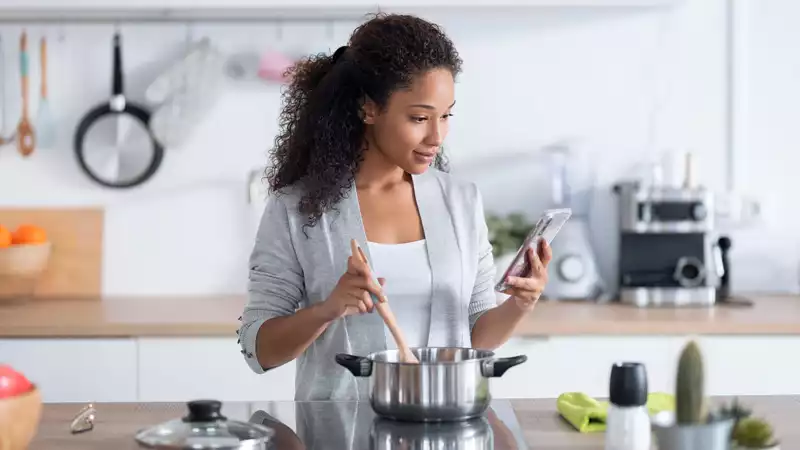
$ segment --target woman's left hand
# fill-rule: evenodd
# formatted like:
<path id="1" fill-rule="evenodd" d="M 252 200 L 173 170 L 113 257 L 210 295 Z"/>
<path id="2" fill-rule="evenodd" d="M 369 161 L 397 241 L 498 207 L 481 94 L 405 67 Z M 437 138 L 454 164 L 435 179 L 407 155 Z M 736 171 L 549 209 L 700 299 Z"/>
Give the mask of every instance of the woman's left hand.
<path id="1" fill-rule="evenodd" d="M 545 240 L 540 240 L 538 251 L 528 248 L 525 255 L 531 271 L 524 277 L 508 277 L 507 283 L 512 287 L 506 290 L 505 293 L 513 297 L 519 307 L 525 310 L 531 309 L 537 302 L 548 280 L 547 268 L 552 258 L 552 250 Z"/>

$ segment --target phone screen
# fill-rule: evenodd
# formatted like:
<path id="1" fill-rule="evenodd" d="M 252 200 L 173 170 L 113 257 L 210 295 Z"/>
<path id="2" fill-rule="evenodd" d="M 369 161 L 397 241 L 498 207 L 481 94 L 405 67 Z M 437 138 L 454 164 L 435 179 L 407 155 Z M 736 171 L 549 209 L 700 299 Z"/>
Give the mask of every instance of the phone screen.
<path id="1" fill-rule="evenodd" d="M 567 221 L 571 215 L 571 209 L 567 208 L 561 209 L 553 209 L 544 211 L 531 230 L 501 279 L 495 287 L 496 291 L 501 292 L 509 288 L 505 281 L 510 276 L 520 277 L 525 276 L 530 272 L 530 266 L 525 255 L 528 248 L 538 249 L 539 242 L 543 239 L 550 244 L 561 228 Z"/>

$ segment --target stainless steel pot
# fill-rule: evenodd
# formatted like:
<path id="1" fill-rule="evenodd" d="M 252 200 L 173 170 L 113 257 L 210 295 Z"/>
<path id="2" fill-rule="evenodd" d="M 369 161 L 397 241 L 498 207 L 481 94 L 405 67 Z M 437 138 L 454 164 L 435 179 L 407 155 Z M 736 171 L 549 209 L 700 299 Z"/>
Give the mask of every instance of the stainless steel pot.
<path id="1" fill-rule="evenodd" d="M 491 426 L 486 418 L 481 417 L 465 421 L 434 423 L 411 423 L 379 418 L 374 421 L 370 434 L 370 449 L 377 450 L 394 450 L 398 449 L 417 450 L 439 449 L 458 450 L 490 450 L 495 448 Z"/>
<path id="2" fill-rule="evenodd" d="M 492 351 L 453 347 L 434 348 L 415 348 L 411 349 L 420 362 L 419 364 L 400 362 L 398 350 L 389 350 L 375 353 L 362 357 L 345 354 L 336 354 L 336 362 L 358 377 L 369 377 L 370 401 L 373 410 L 380 416 L 403 421 L 429 422 L 460 421 L 482 416 L 491 401 L 489 378 L 502 376 L 508 369 L 526 361 L 527 357 L 523 355 L 497 359 Z"/>

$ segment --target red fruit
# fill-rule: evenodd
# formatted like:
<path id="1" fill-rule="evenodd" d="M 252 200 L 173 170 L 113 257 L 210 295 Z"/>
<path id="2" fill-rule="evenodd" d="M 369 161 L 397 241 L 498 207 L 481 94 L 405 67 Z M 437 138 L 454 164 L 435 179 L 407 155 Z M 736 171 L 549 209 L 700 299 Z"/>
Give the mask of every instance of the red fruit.
<path id="1" fill-rule="evenodd" d="M 0 399 L 17 396 L 29 392 L 32 388 L 32 383 L 21 373 L 13 369 L 10 365 L 5 364 L 0 366 Z"/>

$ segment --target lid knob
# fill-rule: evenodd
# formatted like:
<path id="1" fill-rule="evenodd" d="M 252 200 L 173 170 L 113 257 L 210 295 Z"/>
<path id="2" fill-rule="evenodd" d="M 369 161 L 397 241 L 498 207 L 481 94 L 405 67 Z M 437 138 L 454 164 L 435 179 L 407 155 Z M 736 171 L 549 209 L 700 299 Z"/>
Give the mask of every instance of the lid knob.
<path id="1" fill-rule="evenodd" d="M 185 422 L 214 422 L 227 420 L 227 418 L 220 413 L 221 407 L 221 402 L 216 400 L 195 400 L 187 403 L 189 414 L 181 419 Z"/>

